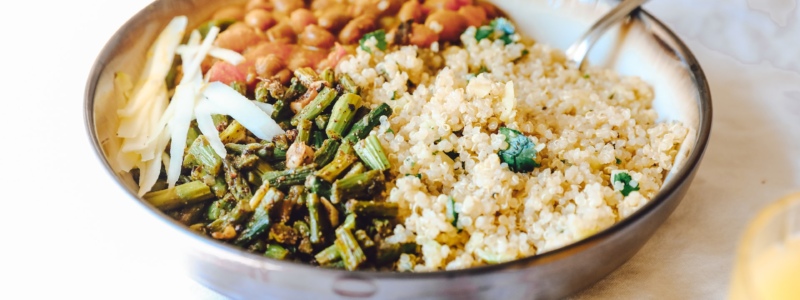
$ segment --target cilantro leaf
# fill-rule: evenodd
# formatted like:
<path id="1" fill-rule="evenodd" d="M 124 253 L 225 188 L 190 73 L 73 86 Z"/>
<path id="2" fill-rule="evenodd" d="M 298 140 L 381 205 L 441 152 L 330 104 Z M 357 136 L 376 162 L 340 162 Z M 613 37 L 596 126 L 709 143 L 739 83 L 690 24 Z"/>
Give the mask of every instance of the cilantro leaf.
<path id="1" fill-rule="evenodd" d="M 385 31 L 382 29 L 380 29 L 375 31 L 365 34 L 359 41 L 360 48 L 368 53 L 372 53 L 370 48 L 364 43 L 370 39 L 374 36 L 377 42 L 375 45 L 379 50 L 385 51 L 387 48 L 387 44 L 385 35 Z"/>
<path id="2" fill-rule="evenodd" d="M 540 164 L 535 161 L 536 155 L 535 144 L 526 136 L 520 132 L 506 127 L 501 127 L 498 131 L 506 137 L 506 142 L 510 145 L 507 149 L 499 151 L 498 154 L 500 157 L 501 161 L 506 163 L 512 171 L 519 173 L 526 173 L 531 171 Z"/>
<path id="3" fill-rule="evenodd" d="M 454 227 L 458 228 L 457 223 L 458 225 L 458 214 L 455 210 L 455 202 L 453 197 L 449 195 L 448 200 L 446 204 L 446 219 L 451 221 L 451 223 Z M 460 227 L 459 230 L 460 232 Z"/>
<path id="4" fill-rule="evenodd" d="M 640 190 L 638 183 L 632 182 L 633 180 L 629 173 L 622 171 L 612 173 L 612 185 L 615 190 L 619 190 L 623 196 L 628 196 L 631 192 Z"/>
<path id="5" fill-rule="evenodd" d="M 515 32 L 515 28 L 513 24 L 507 19 L 503 18 L 497 18 L 492 20 L 488 26 L 486 25 L 479 27 L 476 31 L 475 37 L 477 41 L 487 38 L 495 39 L 499 39 L 503 41 L 506 45 L 512 43 L 513 41 L 511 37 Z"/>

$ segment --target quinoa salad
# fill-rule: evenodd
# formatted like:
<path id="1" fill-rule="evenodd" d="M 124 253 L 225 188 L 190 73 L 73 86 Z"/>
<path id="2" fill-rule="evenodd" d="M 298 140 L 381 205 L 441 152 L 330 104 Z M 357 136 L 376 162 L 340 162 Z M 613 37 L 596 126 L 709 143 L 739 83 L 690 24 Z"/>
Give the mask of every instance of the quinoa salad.
<path id="1" fill-rule="evenodd" d="M 139 196 L 197 233 L 270 258 L 341 269 L 420 272 L 459 269 L 506 262 L 551 251 L 593 235 L 636 212 L 658 193 L 690 129 L 678 122 L 660 122 L 653 106 L 654 89 L 638 77 L 622 76 L 612 70 L 595 67 L 582 71 L 567 61 L 563 51 L 526 38 L 491 4 L 469 0 L 437 1 L 338 1 L 252 0 L 243 5 L 225 7 L 193 29 L 185 16 L 176 16 L 159 35 L 148 53 L 148 60 L 137 80 L 121 72 L 115 74 L 120 152 L 113 162 L 139 184 Z"/>

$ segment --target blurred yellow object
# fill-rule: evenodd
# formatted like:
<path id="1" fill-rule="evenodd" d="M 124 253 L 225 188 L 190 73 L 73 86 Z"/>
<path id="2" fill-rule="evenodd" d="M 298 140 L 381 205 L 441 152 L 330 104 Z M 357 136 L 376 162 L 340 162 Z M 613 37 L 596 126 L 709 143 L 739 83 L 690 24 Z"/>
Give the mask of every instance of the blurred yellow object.
<path id="1" fill-rule="evenodd" d="M 800 299 L 800 192 L 788 196 L 770 205 L 759 213 L 749 225 L 739 246 L 734 275 L 732 281 L 729 298 L 735 300 L 749 300 Z"/>

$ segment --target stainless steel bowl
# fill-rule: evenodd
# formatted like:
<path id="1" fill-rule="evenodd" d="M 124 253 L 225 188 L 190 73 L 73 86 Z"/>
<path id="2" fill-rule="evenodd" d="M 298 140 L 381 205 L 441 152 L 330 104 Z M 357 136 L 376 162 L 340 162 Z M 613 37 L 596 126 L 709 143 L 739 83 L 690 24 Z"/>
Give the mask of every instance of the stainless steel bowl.
<path id="1" fill-rule="evenodd" d="M 539 255 L 505 263 L 461 270 L 426 273 L 352 272 L 319 268 L 307 265 L 264 258 L 196 234 L 137 197 L 135 184 L 130 176 L 118 170 L 112 160 L 114 149 L 109 144 L 114 130 L 116 105 L 109 96 L 113 86 L 113 72 L 124 71 L 135 76 L 143 62 L 146 49 L 164 25 L 175 15 L 187 15 L 196 24 L 226 2 L 207 0 L 158 0 L 138 13 L 116 32 L 99 55 L 88 79 L 85 94 L 85 122 L 99 158 L 131 198 L 125 200 L 141 203 L 143 220 L 158 219 L 166 230 L 174 231 L 181 239 L 178 246 L 164 250 L 180 254 L 195 280 L 231 298 L 313 299 L 318 298 L 373 298 L 384 299 L 407 298 L 494 298 L 501 299 L 560 298 L 585 288 L 601 279 L 632 257 L 672 212 L 684 196 L 700 163 L 710 133 L 712 113 L 710 92 L 702 70 L 689 49 L 666 26 L 642 9 L 627 23 L 598 44 L 589 59 L 625 74 L 641 75 L 645 80 L 655 82 L 656 98 L 654 106 L 665 118 L 682 120 L 692 127 L 687 143 L 693 145 L 681 158 L 654 199 L 632 215 L 607 229 L 567 246 Z M 523 33 L 562 49 L 608 7 L 607 3 L 588 4 L 584 2 L 533 0 L 496 0 L 496 4 L 515 20 Z M 156 218 L 143 218 L 148 214 Z"/>

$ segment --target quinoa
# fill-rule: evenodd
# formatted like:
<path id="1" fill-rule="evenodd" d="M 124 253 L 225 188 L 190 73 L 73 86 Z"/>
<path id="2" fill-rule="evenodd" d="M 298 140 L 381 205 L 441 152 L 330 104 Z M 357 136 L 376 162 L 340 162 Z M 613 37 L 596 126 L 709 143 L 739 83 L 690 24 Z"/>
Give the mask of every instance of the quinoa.
<path id="1" fill-rule="evenodd" d="M 389 104 L 395 112 L 373 130 L 388 153 L 391 178 L 384 195 L 387 201 L 399 203 L 401 221 L 387 241 L 392 243 L 415 242 L 422 246 L 419 255 L 403 254 L 397 264 L 399 271 L 427 271 L 459 269 L 490 263 L 499 263 L 546 252 L 570 244 L 611 226 L 646 204 L 659 190 L 688 131 L 684 125 L 676 122 L 657 122 L 657 112 L 652 108 L 653 89 L 639 78 L 618 75 L 612 70 L 593 68 L 583 73 L 567 62 L 562 51 L 539 43 L 521 42 L 518 33 L 513 36 L 514 42 L 506 45 L 502 40 L 475 39 L 475 28 L 469 28 L 461 36 L 461 45 L 433 45 L 429 50 L 410 46 L 394 46 L 384 51 L 365 51 L 357 48 L 357 54 L 337 65 L 337 72 L 348 74 L 361 87 L 366 106 L 374 107 L 381 103 Z M 520 131 L 536 145 L 538 167 L 527 173 L 513 173 L 497 154 L 508 147 L 505 137 L 497 131 L 500 126 Z M 624 196 L 612 181 L 612 172 L 627 172 L 638 189 Z M 452 198 L 457 219 L 448 215 L 448 205 Z"/>

